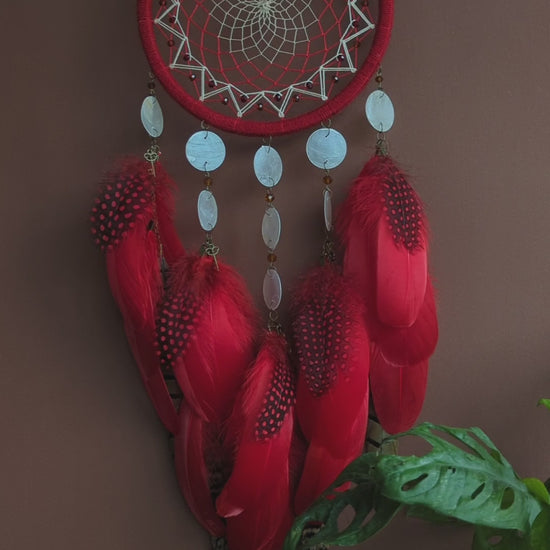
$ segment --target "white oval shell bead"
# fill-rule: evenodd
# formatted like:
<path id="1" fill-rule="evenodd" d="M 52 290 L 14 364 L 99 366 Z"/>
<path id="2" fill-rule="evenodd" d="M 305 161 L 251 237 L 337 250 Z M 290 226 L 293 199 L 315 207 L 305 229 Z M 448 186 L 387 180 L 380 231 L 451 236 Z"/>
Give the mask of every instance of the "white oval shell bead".
<path id="1" fill-rule="evenodd" d="M 256 153 L 254 159 L 254 171 L 256 176 L 260 183 L 266 187 L 272 187 L 278 184 L 282 176 L 283 168 L 281 157 L 273 147 L 264 145 L 259 148 Z"/>
<path id="2" fill-rule="evenodd" d="M 185 151 L 187 159 L 192 166 L 198 170 L 205 172 L 213 171 L 220 167 L 225 160 L 226 150 L 223 140 L 216 134 L 209 130 L 202 130 L 193 134 L 187 141 Z"/>
<path id="3" fill-rule="evenodd" d="M 262 234 L 263 240 L 267 248 L 274 250 L 277 246 L 279 242 L 281 233 L 281 218 L 276 208 L 272 206 L 268 206 L 265 211 L 262 221 Z"/>
<path id="4" fill-rule="evenodd" d="M 327 231 L 331 231 L 333 226 L 332 221 L 332 192 L 327 187 L 323 192 L 324 216 L 325 224 Z"/>
<path id="5" fill-rule="evenodd" d="M 203 230 L 208 231 L 212 231 L 217 224 L 218 212 L 217 204 L 214 196 L 212 192 L 208 190 L 204 190 L 199 193 L 197 205 L 199 221 Z"/>
<path id="6" fill-rule="evenodd" d="M 368 96 L 365 106 L 366 117 L 373 128 L 379 132 L 386 132 L 390 130 L 394 123 L 395 115 L 393 104 L 388 95 L 382 90 L 376 90 Z"/>
<path id="7" fill-rule="evenodd" d="M 282 285 L 280 277 L 277 271 L 274 267 L 269 267 L 266 272 L 263 283 L 263 296 L 266 307 L 270 310 L 275 310 L 279 307 L 282 297 Z"/>
<path id="8" fill-rule="evenodd" d="M 159 102 L 155 96 L 149 95 L 143 100 L 141 108 L 141 120 L 142 124 L 149 135 L 154 138 L 158 138 L 162 134 L 164 125 L 163 114 Z"/>
<path id="9" fill-rule="evenodd" d="M 331 128 L 322 128 L 313 132 L 309 137 L 306 146 L 306 151 L 308 158 L 313 165 L 319 168 L 328 170 L 337 167 L 345 158 L 347 151 L 347 144 L 343 135 L 339 132 Z"/>

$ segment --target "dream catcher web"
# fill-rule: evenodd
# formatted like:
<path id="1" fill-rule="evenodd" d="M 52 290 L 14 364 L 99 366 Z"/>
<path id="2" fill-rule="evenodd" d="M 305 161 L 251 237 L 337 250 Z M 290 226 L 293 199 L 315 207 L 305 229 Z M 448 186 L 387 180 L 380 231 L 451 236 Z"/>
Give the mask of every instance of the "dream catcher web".
<path id="1" fill-rule="evenodd" d="M 105 251 L 111 289 L 124 317 L 126 332 L 147 391 L 161 420 L 173 437 L 177 479 L 191 511 L 213 538 L 213 547 L 234 550 L 280 550 L 294 519 L 315 501 L 350 462 L 363 452 L 372 402 L 383 430 L 393 433 L 408 429 L 417 418 L 424 399 L 428 362 L 438 339 L 434 294 L 428 269 L 427 222 L 419 197 L 389 156 L 385 135 L 395 122 L 393 104 L 384 90 L 380 65 L 392 28 L 393 1 L 265 0 L 138 0 L 138 23 L 152 73 L 140 115 L 151 142 L 142 159 L 127 160 L 105 180 L 91 215 L 95 242 Z M 214 239 L 218 220 L 214 173 L 226 159 L 226 145 L 215 128 L 263 138 L 248 168 L 262 190 L 260 231 L 266 248 L 263 294 L 266 321 L 263 327 L 243 278 L 225 261 Z M 326 238 L 319 246 L 322 263 L 307 270 L 292 293 L 289 327 L 280 325 L 278 311 L 284 293 L 276 256 L 284 222 L 276 206 L 276 187 L 287 178 L 273 136 L 294 132 L 319 124 L 306 140 L 305 153 L 317 172 Z M 202 174 L 203 188 L 197 196 L 197 215 L 205 239 L 199 254 L 184 250 L 173 224 L 174 184 L 159 162 L 164 120 L 156 92 L 157 78 L 174 99 L 199 120 L 201 127 L 187 140 L 185 154 L 192 167 Z M 375 152 L 353 184 L 333 224 L 332 170 L 344 161 L 348 150 L 345 138 L 330 119 L 356 97 L 374 74 L 377 87 L 366 99 L 365 115 L 376 133 Z M 287 541 L 291 548 L 320 529 L 321 539 L 324 527 L 316 522 L 302 532 L 291 532 Z M 339 266 L 335 249 L 341 246 L 343 261 Z"/>
<path id="2" fill-rule="evenodd" d="M 326 120 L 345 106 L 367 82 L 379 64 L 387 43 L 391 26 L 390 1 L 382 2 L 382 10 L 362 0 L 342 2 L 323 1 L 243 0 L 235 2 L 220 0 L 185 2 L 178 0 L 162 0 L 154 7 L 151 0 L 140 2 L 140 28 L 146 53 L 155 73 L 172 96 L 182 105 L 202 120 L 217 127 L 244 134 L 273 135 L 293 131 Z M 277 124 L 276 119 L 287 119 Z"/>

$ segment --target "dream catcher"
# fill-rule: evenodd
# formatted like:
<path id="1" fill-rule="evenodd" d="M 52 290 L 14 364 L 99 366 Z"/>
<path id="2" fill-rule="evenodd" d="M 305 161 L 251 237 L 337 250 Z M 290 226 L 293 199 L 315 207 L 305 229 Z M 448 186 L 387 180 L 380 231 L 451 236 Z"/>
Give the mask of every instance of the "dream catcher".
<path id="1" fill-rule="evenodd" d="M 296 514 L 305 510 L 364 449 L 369 415 L 375 414 L 384 430 L 392 433 L 409 428 L 418 416 L 424 397 L 429 359 L 437 343 L 437 321 L 433 291 L 429 275 L 427 225 L 420 199 L 388 155 L 385 134 L 393 124 L 393 106 L 382 85 L 381 60 L 390 39 L 394 0 L 356 1 L 215 0 L 188 2 L 184 0 L 138 0 L 138 22 L 144 48 L 151 67 L 149 93 L 141 106 L 141 119 L 151 141 L 143 159 L 125 159 L 105 179 L 92 213 L 93 236 L 106 254 L 109 282 L 124 319 L 126 332 L 146 388 L 160 418 L 173 437 L 178 482 L 193 514 L 211 535 L 214 547 L 235 550 L 279 550 Z M 226 149 L 215 128 L 264 139 L 249 166 L 265 193 L 261 231 L 267 258 L 263 289 L 267 323 L 263 326 L 243 279 L 223 258 L 214 238 L 219 214 L 215 194 L 215 170 L 225 161 Z M 275 201 L 284 163 L 271 138 L 317 126 L 307 140 L 305 153 L 322 186 L 322 210 L 327 239 L 320 244 L 322 262 L 305 273 L 292 294 L 291 323 L 283 328 L 278 313 L 284 288 L 277 270 L 277 249 L 283 224 Z M 197 253 L 185 251 L 174 229 L 173 183 L 159 163 L 163 116 L 156 94 L 156 81 L 198 121 L 197 131 L 187 139 L 186 158 L 205 184 L 197 199 L 198 220 L 205 242 Z M 377 133 L 375 153 L 355 181 L 333 224 L 332 170 L 346 158 L 346 138 L 331 124 L 332 117 L 354 100 L 374 75 L 378 87 L 366 99 L 366 117 Z M 342 266 L 336 260 L 338 247 L 344 252 Z"/>

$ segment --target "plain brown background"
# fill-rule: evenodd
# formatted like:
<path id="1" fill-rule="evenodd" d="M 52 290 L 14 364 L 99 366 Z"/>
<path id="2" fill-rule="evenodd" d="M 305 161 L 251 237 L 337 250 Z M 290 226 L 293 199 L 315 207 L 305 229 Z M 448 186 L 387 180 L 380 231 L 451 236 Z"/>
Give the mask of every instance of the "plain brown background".
<path id="1" fill-rule="evenodd" d="M 124 339 L 121 320 L 109 294 L 102 257 L 89 238 L 87 217 L 100 174 L 118 154 L 141 153 L 147 141 L 139 122 L 139 105 L 146 92 L 147 69 L 137 36 L 134 1 L 94 2 L 59 0 L 55 2 L 3 2 L 0 9 L 2 66 L 1 173 L 2 267 L 0 414 L 0 547 L 9 550 L 200 550 L 208 548 L 205 535 L 192 519 L 178 491 L 164 431 L 146 397 Z M 539 397 L 550 396 L 550 203 L 549 166 L 550 6 L 549 2 L 397 0 L 393 39 L 384 63 L 385 85 L 397 108 L 397 121 L 389 136 L 393 156 L 412 174 L 429 213 L 432 230 L 432 266 L 439 293 L 441 342 L 432 361 L 427 397 L 421 419 L 460 426 L 481 425 L 523 476 L 550 476 L 550 414 L 535 406 Z M 258 139 L 225 135 L 229 159 L 216 175 L 216 191 L 221 210 L 217 238 L 226 258 L 243 273 L 258 300 L 265 259 L 259 229 L 264 197 L 249 168 Z M 277 204 L 285 222 L 278 263 L 287 288 L 318 255 L 321 175 L 306 163 L 303 151 L 308 132 L 275 140 L 285 163 L 285 177 L 277 189 Z M 202 239 L 193 209 L 202 178 L 185 163 L 184 142 L 199 124 L 159 90 L 167 128 L 161 142 L 166 166 L 179 181 L 177 226 L 189 250 L 197 247 Z M 470 530 L 456 527 L 441 528 L 401 518 L 363 548 L 394 549 L 402 547 L 468 549 Z M 372 150 L 374 137 L 362 115 L 367 91 L 333 123 L 349 139 L 349 157 L 334 173 L 336 194 L 340 200 Z"/>

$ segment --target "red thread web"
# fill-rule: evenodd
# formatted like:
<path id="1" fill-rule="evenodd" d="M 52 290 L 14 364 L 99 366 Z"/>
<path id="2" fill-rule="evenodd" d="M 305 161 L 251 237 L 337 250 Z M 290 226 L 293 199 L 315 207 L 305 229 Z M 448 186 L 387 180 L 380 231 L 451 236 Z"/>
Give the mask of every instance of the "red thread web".
<path id="1" fill-rule="evenodd" d="M 338 93 L 347 80 L 351 79 L 368 53 L 369 46 L 361 47 L 372 35 L 374 19 L 366 1 L 291 0 L 161 0 L 155 13 L 154 25 L 159 52 L 182 88 L 217 112 L 259 121 L 285 117 L 292 110 L 293 116 L 309 111 Z"/>

